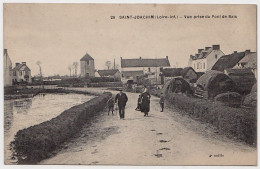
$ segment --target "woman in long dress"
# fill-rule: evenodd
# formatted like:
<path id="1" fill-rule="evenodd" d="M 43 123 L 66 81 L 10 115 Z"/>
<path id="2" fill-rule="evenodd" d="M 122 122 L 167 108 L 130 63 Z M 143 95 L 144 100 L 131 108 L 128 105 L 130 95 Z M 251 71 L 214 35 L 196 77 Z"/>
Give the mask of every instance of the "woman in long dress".
<path id="1" fill-rule="evenodd" d="M 148 92 L 146 88 L 143 93 L 141 95 L 141 112 L 144 112 L 144 116 L 148 116 L 148 112 L 150 111 L 150 100 L 151 96 L 149 92 Z"/>

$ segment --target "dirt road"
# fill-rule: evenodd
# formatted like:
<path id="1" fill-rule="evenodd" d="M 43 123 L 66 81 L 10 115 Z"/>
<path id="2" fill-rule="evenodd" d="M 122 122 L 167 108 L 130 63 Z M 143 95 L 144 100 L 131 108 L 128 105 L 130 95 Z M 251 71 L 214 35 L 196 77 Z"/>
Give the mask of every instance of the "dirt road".
<path id="1" fill-rule="evenodd" d="M 99 116 L 90 124 L 85 125 L 79 134 L 69 141 L 65 143 L 62 150 L 52 157 L 39 163 L 42 164 L 79 164 L 104 165 L 108 164 L 119 165 L 206 165 L 255 165 L 257 160 L 257 152 L 256 148 L 251 147 L 245 144 L 234 141 L 217 134 L 215 129 L 206 124 L 195 121 L 188 117 L 176 112 L 167 107 L 164 112 L 160 112 L 160 108 L 158 103 L 159 99 L 153 96 L 151 102 L 151 111 L 148 117 L 144 117 L 141 112 L 135 111 L 138 94 L 131 93 L 127 93 L 129 100 L 126 107 L 126 120 L 120 120 L 119 115 L 109 116 L 104 112 Z"/>

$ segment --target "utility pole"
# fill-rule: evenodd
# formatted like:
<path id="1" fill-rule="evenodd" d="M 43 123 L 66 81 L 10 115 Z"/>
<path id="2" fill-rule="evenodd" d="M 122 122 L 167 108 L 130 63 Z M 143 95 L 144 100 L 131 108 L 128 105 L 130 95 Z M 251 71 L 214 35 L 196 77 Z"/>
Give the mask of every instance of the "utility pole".
<path id="1" fill-rule="evenodd" d="M 115 57 L 114 59 L 114 71 L 115 69 Z"/>

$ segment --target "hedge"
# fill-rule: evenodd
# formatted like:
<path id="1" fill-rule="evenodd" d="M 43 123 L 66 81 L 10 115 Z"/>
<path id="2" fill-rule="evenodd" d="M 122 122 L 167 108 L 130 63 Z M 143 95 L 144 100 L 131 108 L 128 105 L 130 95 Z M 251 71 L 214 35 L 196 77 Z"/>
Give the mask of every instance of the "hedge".
<path id="1" fill-rule="evenodd" d="M 256 144 L 257 138 L 257 112 L 255 108 L 235 108 L 226 106 L 221 103 L 217 102 L 212 102 L 207 100 L 194 98 L 176 94 L 168 94 L 166 97 L 167 102 L 173 105 L 182 111 L 202 121 L 209 123 L 218 128 L 219 132 L 224 134 L 229 137 L 236 138 L 240 140 L 244 141 L 249 144 Z"/>
<path id="2" fill-rule="evenodd" d="M 111 95 L 111 93 L 105 93 L 100 96 L 92 99 L 80 105 L 74 106 L 69 109 L 64 111 L 58 116 L 48 121 L 30 127 L 25 129 L 19 130 L 15 136 L 14 141 L 11 142 L 11 147 L 13 151 L 13 156 L 17 158 L 19 163 L 28 163 L 26 164 L 34 163 L 49 157 L 50 153 L 56 149 L 64 142 L 70 138 L 81 129 L 82 125 L 89 122 L 94 115 L 104 109 L 105 106 L 108 99 Z"/>
<path id="3" fill-rule="evenodd" d="M 87 87 L 122 87 L 123 85 L 123 83 L 121 82 L 101 82 L 97 83 L 91 83 L 87 84 Z"/>

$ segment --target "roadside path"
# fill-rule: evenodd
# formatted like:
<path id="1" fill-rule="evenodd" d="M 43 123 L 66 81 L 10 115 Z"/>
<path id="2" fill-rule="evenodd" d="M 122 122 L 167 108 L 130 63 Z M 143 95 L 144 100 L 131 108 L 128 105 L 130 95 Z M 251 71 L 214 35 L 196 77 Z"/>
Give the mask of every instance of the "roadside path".
<path id="1" fill-rule="evenodd" d="M 129 100 L 126 107 L 126 120 L 120 120 L 119 115 L 109 116 L 104 112 L 99 116 L 90 124 L 86 124 L 78 134 L 71 140 L 64 144 L 64 148 L 52 157 L 39 163 L 42 164 L 80 164 L 103 165 L 206 165 L 252 165 L 256 164 L 257 158 L 257 149 L 244 144 L 228 139 L 215 133 L 215 129 L 207 124 L 203 124 L 179 113 L 175 112 L 171 108 L 166 108 L 164 112 L 160 112 L 159 99 L 152 95 L 151 104 L 151 111 L 148 117 L 144 117 L 141 112 L 135 111 L 138 94 L 132 93 L 127 93 Z M 103 92 L 99 89 L 91 89 L 92 92 L 96 90 Z M 74 89 L 77 90 L 91 90 L 89 89 Z"/>

